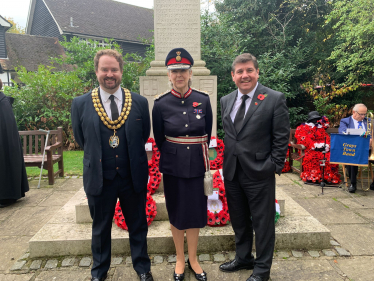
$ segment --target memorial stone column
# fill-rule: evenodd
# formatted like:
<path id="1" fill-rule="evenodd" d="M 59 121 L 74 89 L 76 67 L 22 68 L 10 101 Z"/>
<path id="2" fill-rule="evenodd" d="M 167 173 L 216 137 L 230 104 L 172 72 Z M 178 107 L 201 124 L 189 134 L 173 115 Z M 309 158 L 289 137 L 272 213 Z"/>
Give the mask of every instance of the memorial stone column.
<path id="1" fill-rule="evenodd" d="M 170 50 L 180 47 L 185 48 L 192 56 L 194 60 L 192 83 L 192 88 L 208 92 L 210 97 L 213 113 L 213 126 L 212 135 L 216 137 L 217 117 L 217 76 L 210 76 L 210 71 L 205 66 L 205 62 L 201 60 L 201 45 L 200 18 L 200 0 L 154 0 L 154 25 L 155 61 L 151 61 L 151 68 L 147 70 L 146 76 L 140 77 L 140 94 L 144 96 L 148 99 L 150 110 L 152 110 L 155 96 L 169 90 L 167 72 L 165 65 L 165 59 Z"/>

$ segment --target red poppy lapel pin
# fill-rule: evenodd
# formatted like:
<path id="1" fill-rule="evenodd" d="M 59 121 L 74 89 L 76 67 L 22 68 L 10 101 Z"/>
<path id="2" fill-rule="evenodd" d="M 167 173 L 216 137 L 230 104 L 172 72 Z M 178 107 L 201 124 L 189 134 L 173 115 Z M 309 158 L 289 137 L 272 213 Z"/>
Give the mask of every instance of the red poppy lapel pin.
<path id="1" fill-rule="evenodd" d="M 193 107 L 197 107 L 203 103 L 193 102 Z"/>
<path id="2" fill-rule="evenodd" d="M 267 95 L 268 94 L 263 95 L 265 94 L 259 94 L 257 97 L 258 99 L 262 101 L 263 100 L 264 100 Z"/>
<path id="3" fill-rule="evenodd" d="M 257 101 L 256 103 L 255 101 L 255 105 L 258 105 Z"/>

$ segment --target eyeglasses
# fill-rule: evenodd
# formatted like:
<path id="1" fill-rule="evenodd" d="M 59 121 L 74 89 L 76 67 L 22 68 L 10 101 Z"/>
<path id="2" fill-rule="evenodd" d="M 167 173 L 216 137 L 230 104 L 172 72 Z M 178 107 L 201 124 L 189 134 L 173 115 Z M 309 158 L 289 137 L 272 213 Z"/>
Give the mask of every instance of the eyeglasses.
<path id="1" fill-rule="evenodd" d="M 364 116 L 368 113 L 360 113 L 356 112 L 357 114 L 363 117 L 366 117 Z"/>

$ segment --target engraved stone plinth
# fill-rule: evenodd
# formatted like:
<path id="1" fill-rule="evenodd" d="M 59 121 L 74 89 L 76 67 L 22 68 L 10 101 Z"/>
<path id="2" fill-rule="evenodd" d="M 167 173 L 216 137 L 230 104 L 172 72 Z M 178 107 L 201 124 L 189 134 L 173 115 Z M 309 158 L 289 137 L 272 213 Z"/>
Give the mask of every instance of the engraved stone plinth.
<path id="1" fill-rule="evenodd" d="M 192 87 L 198 90 L 205 91 L 209 93 L 210 100 L 213 113 L 213 121 L 212 136 L 216 136 L 217 134 L 216 130 L 217 126 L 217 76 L 197 76 L 193 75 L 192 80 Z M 140 93 L 148 99 L 149 105 L 150 110 L 152 110 L 154 103 L 154 97 L 170 89 L 168 85 L 168 76 L 144 76 L 140 78 Z M 153 137 L 153 132 L 151 132 L 151 137 Z M 193 72 L 194 75 L 194 69 Z"/>
<path id="2" fill-rule="evenodd" d="M 183 47 L 191 54 L 195 62 L 194 64 L 193 71 L 196 76 L 210 75 L 210 71 L 205 66 L 205 62 L 201 60 L 201 50 L 200 46 L 201 42 L 200 23 L 200 0 L 187 0 L 183 1 L 177 0 L 154 0 L 154 29 L 155 51 L 155 61 L 151 62 L 151 68 L 146 73 L 147 76 L 162 76 L 168 74 L 164 64 L 167 54 L 174 48 Z"/>

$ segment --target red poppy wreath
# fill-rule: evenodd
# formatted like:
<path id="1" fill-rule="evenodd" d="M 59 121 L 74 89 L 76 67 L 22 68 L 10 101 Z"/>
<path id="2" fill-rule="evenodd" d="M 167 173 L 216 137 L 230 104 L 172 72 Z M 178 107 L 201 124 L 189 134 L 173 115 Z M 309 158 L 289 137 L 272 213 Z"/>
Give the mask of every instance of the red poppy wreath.
<path id="1" fill-rule="evenodd" d="M 157 214 L 157 209 L 156 202 L 148 192 L 147 196 L 146 211 L 147 222 L 148 226 L 151 224 Z M 118 201 L 115 209 L 115 213 L 114 218 L 116 225 L 122 229 L 127 230 L 128 230 L 128 227 L 125 221 L 120 204 L 120 202 Z"/>
<path id="2" fill-rule="evenodd" d="M 225 192 L 224 184 L 219 170 L 213 174 L 213 188 L 214 192 L 218 192 L 219 198 L 218 200 L 208 200 L 207 221 L 208 226 L 224 226 L 229 224 L 230 220 Z"/>
<path id="3" fill-rule="evenodd" d="M 216 157 L 212 160 L 210 160 L 210 168 L 211 170 L 215 170 L 222 169 L 224 152 L 224 142 L 221 140 L 213 136 L 212 135 L 211 139 L 216 139 L 217 141 L 217 147 L 214 147 L 214 148 L 216 152 Z"/>

